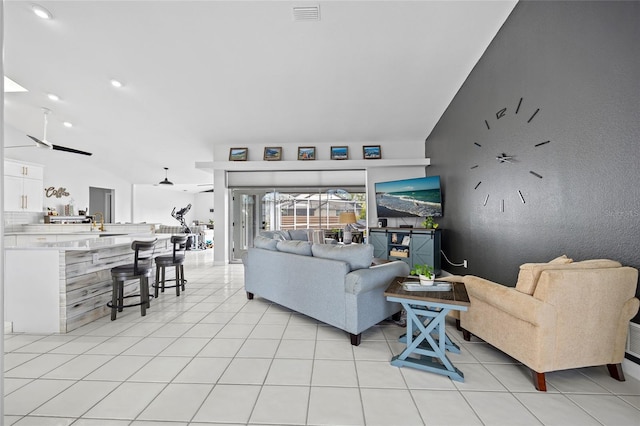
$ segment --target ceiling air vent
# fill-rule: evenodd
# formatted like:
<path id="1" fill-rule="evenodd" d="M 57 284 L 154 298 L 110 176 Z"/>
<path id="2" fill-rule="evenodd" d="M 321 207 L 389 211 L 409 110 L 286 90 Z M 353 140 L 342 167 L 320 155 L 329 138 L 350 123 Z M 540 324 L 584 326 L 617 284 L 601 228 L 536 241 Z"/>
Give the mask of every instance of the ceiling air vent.
<path id="1" fill-rule="evenodd" d="M 293 18 L 294 22 L 303 21 L 319 21 L 320 19 L 319 4 L 314 6 L 301 6 L 293 7 Z"/>

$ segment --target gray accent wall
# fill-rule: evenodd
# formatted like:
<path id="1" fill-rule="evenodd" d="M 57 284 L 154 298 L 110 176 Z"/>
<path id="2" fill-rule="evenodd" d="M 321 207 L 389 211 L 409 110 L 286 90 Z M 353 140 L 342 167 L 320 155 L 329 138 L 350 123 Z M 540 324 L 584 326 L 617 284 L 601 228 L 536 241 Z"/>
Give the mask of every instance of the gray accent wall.
<path id="1" fill-rule="evenodd" d="M 458 274 L 473 274 L 511 286 L 515 285 L 519 265 L 526 262 L 544 262 L 563 254 L 578 260 L 593 258 L 611 258 L 640 269 L 640 2 L 519 2 L 426 140 L 426 154 L 431 160 L 428 175 L 441 175 L 444 194 L 444 216 L 439 222 L 444 229 L 443 250 L 454 263 L 468 259 L 468 270 L 443 264 L 443 268 Z M 495 158 L 503 154 L 513 157 L 510 162 L 501 163 Z"/>

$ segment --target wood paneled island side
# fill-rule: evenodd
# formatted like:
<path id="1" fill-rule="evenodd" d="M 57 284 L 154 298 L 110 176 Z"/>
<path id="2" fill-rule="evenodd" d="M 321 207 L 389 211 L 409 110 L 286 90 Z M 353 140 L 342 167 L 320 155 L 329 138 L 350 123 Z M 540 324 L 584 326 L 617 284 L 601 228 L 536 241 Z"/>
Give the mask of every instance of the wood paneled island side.
<path id="1" fill-rule="evenodd" d="M 124 236 L 96 238 L 74 241 L 30 244 L 30 246 L 5 247 L 5 322 L 11 322 L 13 332 L 48 333 L 66 333 L 111 313 L 106 304 L 111 298 L 111 268 L 124 264 L 133 262 L 133 252 L 130 247 L 132 241 L 157 238 L 156 255 L 168 254 L 172 251 L 169 242 L 171 234 L 142 234 Z M 125 294 L 138 293 L 138 280 L 132 280 L 125 283 Z"/>

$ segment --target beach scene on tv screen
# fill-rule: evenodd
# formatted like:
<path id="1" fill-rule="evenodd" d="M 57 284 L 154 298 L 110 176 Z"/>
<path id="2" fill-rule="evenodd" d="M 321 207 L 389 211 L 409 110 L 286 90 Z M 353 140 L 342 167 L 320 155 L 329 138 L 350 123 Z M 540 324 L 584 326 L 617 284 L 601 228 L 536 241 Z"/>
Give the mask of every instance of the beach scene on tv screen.
<path id="1" fill-rule="evenodd" d="M 377 215 L 379 217 L 413 217 L 442 216 L 442 207 L 439 175 L 434 177 L 419 178 L 377 183 L 375 183 Z"/>

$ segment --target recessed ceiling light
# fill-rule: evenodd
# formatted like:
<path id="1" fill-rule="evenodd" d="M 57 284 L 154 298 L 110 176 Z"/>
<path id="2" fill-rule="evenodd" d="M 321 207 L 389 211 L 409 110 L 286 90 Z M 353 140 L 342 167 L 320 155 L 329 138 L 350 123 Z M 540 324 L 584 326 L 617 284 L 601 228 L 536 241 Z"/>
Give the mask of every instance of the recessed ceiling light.
<path id="1" fill-rule="evenodd" d="M 119 88 L 123 86 L 123 85 L 120 81 L 113 79 L 111 81 L 111 85 L 114 87 Z"/>
<path id="2" fill-rule="evenodd" d="M 68 128 L 74 127 L 73 126 L 73 124 L 69 122 L 65 121 L 64 123 L 63 121 L 63 125 Z"/>
<path id="3" fill-rule="evenodd" d="M 48 98 L 53 101 L 59 101 L 60 99 L 57 95 L 50 93 L 49 95 L 48 93 Z"/>
<path id="4" fill-rule="evenodd" d="M 40 18 L 49 20 L 53 18 L 53 15 L 45 8 L 39 5 L 35 4 L 34 3 L 31 7 L 34 13 Z"/>

